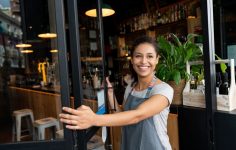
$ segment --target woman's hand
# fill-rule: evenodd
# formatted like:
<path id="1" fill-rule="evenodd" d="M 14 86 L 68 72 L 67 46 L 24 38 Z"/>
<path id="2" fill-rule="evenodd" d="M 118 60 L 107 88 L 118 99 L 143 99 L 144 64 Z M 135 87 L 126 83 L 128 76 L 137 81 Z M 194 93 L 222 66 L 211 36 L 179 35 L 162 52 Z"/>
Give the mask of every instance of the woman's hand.
<path id="1" fill-rule="evenodd" d="M 63 107 L 62 110 L 68 113 L 62 113 L 59 115 L 60 119 L 61 122 L 67 124 L 66 127 L 66 128 L 75 130 L 78 129 L 86 129 L 92 126 L 95 126 L 96 124 L 96 114 L 92 111 L 90 107 L 83 105 L 76 109 L 74 109 L 67 107 Z"/>
<path id="2" fill-rule="evenodd" d="M 108 93 L 109 95 L 113 95 L 113 88 L 111 82 L 109 81 L 109 77 L 106 77 L 106 80 L 108 89 Z"/>

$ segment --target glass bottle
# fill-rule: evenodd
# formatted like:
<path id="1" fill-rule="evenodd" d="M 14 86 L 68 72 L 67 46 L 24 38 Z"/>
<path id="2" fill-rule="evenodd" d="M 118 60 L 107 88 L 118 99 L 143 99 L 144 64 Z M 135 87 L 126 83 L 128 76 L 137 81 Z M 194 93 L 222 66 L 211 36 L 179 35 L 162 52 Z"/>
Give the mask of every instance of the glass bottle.
<path id="1" fill-rule="evenodd" d="M 222 83 L 221 76 L 220 72 L 217 72 L 216 75 L 216 95 L 219 95 L 219 87 L 220 87 Z"/>
<path id="2" fill-rule="evenodd" d="M 192 75 L 191 74 L 190 81 L 190 89 L 192 90 L 197 89 L 197 86 L 195 77 Z"/>
<path id="3" fill-rule="evenodd" d="M 226 72 L 224 73 L 223 74 L 223 78 L 222 83 L 219 88 L 219 94 L 226 95 L 228 95 L 229 88 L 228 77 L 228 73 Z"/>

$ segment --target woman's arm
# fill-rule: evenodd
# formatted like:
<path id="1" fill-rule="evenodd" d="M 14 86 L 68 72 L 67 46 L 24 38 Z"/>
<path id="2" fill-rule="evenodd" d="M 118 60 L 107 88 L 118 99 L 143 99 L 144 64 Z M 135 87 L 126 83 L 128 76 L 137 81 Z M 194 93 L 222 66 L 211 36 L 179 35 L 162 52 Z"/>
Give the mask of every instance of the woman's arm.
<path id="1" fill-rule="evenodd" d="M 133 124 L 137 123 L 143 120 L 161 112 L 161 111 L 169 105 L 168 99 L 164 96 L 160 95 L 154 95 L 136 108 L 135 110 L 126 111 L 113 114 L 109 114 L 99 115 L 95 114 L 90 108 L 86 106 L 82 106 L 77 109 L 77 110 L 65 107 L 66 108 L 63 108 L 64 111 L 70 113 L 68 114 L 60 114 L 60 120 L 64 123 L 68 124 L 65 128 L 72 129 L 84 129 L 88 128 L 92 126 L 121 126 Z"/>
<path id="2" fill-rule="evenodd" d="M 114 91 L 112 85 L 109 80 L 107 76 L 106 79 L 106 80 L 108 88 L 108 95 L 109 107 L 112 112 L 121 112 L 123 110 L 120 105 L 119 105 L 115 96 Z"/>

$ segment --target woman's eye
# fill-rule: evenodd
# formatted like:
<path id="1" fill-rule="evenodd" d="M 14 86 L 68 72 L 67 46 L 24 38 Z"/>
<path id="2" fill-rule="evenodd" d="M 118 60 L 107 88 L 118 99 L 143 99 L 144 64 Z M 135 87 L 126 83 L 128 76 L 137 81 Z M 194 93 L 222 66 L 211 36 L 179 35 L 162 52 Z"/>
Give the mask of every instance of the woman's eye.
<path id="1" fill-rule="evenodd" d="M 137 55 L 134 57 L 138 58 L 142 56 L 141 55 Z"/>
<path id="2" fill-rule="evenodd" d="M 154 57 L 151 55 L 147 57 L 150 59 Z"/>

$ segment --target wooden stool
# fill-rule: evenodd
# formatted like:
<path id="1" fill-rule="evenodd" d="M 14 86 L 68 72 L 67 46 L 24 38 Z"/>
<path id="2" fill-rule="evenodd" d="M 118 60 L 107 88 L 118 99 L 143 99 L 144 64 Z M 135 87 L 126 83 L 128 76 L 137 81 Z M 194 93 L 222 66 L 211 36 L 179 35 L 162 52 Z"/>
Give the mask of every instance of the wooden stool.
<path id="1" fill-rule="evenodd" d="M 13 129 L 12 127 L 13 132 L 12 141 L 15 141 L 15 133 L 16 135 L 16 140 L 19 141 L 20 141 L 23 136 L 21 136 L 21 134 L 23 131 L 21 129 L 22 119 L 24 118 L 28 120 L 26 120 L 27 122 L 27 127 L 30 132 L 30 135 L 34 136 L 33 128 L 32 124 L 33 125 L 34 118 L 33 113 L 31 109 L 23 109 L 19 110 L 13 111 Z"/>
<path id="2" fill-rule="evenodd" d="M 56 131 L 60 129 L 59 127 L 59 123 L 58 120 L 52 117 L 47 117 L 49 118 L 45 118 L 37 120 L 34 123 L 34 129 L 37 129 L 37 132 L 34 132 L 38 135 L 36 136 L 38 140 L 45 140 L 45 129 L 47 128 L 51 128 L 52 134 L 53 139 L 55 139 L 55 137 Z"/>

